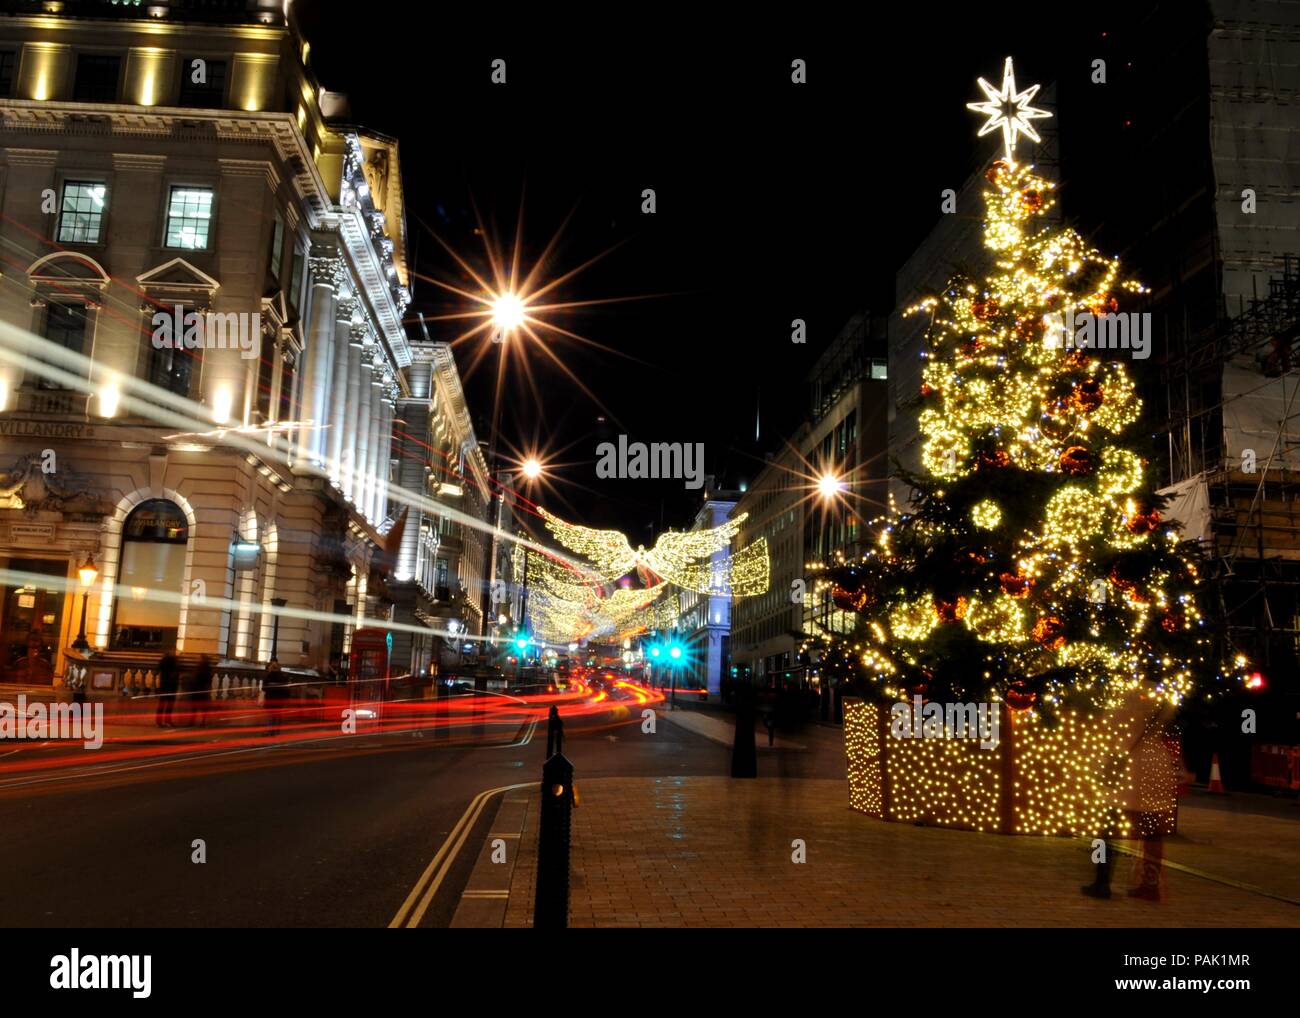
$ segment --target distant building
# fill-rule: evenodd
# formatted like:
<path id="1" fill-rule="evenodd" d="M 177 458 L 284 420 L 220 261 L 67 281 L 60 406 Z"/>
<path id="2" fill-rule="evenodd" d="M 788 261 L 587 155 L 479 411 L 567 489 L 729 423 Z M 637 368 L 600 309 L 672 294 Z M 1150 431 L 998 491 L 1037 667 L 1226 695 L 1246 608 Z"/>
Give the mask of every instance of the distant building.
<path id="1" fill-rule="evenodd" d="M 405 489 L 421 493 L 452 511 L 440 511 L 430 508 L 413 508 L 407 520 L 393 578 L 387 584 L 394 602 L 394 621 L 429 628 L 427 635 L 396 629 L 393 635 L 393 667 L 397 673 L 436 674 L 465 662 L 469 645 L 477 654 L 484 631 L 480 594 L 484 586 L 487 549 L 487 467 L 467 410 L 464 391 L 451 348 L 446 343 L 415 343 L 410 373 L 410 395 L 399 402 L 402 430 L 395 436 L 400 452 L 399 481 Z"/>
<path id="2" fill-rule="evenodd" d="M 738 672 L 743 669 L 762 684 L 808 684 L 808 666 L 797 659 L 808 616 L 828 610 L 829 600 L 819 603 L 814 597 L 817 565 L 840 555 L 850 558 L 861 553 L 867 540 L 867 522 L 884 512 L 887 502 L 887 324 L 885 318 L 863 314 L 854 315 L 816 362 L 807 379 L 810 402 L 807 419 L 737 501 L 733 514 L 749 513 L 734 544 L 738 549 L 761 537 L 767 539 L 771 566 L 770 588 L 765 595 L 734 599 L 732 653 Z M 822 477 L 832 478 L 838 490 L 824 497 L 818 486 Z"/>
<path id="3" fill-rule="evenodd" d="M 729 593 L 707 594 L 682 589 L 678 593 L 680 610 L 676 630 L 686 647 L 687 664 L 684 685 L 707 690 L 711 699 L 720 696 L 722 678 L 730 667 L 731 598 Z M 707 478 L 703 502 L 690 529 L 698 531 L 718 528 L 728 520 L 740 496 L 739 492 L 712 489 L 712 478 Z M 721 566 L 730 550 L 724 548 L 713 556 L 713 565 Z"/>

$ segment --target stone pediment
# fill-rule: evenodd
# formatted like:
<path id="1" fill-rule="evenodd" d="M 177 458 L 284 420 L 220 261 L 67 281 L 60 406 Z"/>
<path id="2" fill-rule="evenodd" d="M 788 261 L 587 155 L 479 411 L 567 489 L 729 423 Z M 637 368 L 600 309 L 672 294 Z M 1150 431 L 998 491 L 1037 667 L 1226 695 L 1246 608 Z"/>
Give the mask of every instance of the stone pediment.
<path id="1" fill-rule="evenodd" d="M 221 284 L 215 279 L 194 266 L 181 257 L 176 257 L 138 276 L 137 283 L 146 290 L 186 292 L 201 292 L 211 295 L 219 289 Z"/>
<path id="2" fill-rule="evenodd" d="M 58 468 L 45 470 L 50 463 L 39 453 L 29 453 L 18 458 L 10 469 L 0 469 L 0 509 L 20 509 L 30 514 L 55 512 L 62 513 L 105 515 L 111 512 L 111 507 L 92 487 L 89 477 Z"/>

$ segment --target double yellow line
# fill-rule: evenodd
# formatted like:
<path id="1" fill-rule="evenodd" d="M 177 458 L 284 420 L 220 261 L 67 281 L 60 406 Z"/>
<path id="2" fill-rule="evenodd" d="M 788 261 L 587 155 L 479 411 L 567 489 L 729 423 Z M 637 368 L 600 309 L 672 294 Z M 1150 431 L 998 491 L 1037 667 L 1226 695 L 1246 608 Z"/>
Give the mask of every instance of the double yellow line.
<path id="1" fill-rule="evenodd" d="M 524 788 L 538 789 L 539 782 L 525 782 L 482 791 L 475 797 L 426 868 L 389 924 L 387 928 L 418 928 L 442 883 L 478 820 L 487 802 L 493 797 L 504 792 Z"/>

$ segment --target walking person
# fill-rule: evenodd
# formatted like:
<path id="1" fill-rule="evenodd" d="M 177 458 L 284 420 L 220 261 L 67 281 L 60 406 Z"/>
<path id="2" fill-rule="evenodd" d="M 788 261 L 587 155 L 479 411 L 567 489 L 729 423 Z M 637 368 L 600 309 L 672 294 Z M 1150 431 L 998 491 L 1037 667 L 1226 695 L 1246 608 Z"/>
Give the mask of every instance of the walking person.
<path id="1" fill-rule="evenodd" d="M 285 677 L 277 658 L 272 658 L 268 663 L 263 679 L 264 705 L 268 712 L 268 734 L 279 735 L 283 700 L 287 691 Z"/>
<path id="2" fill-rule="evenodd" d="M 198 727 L 205 726 L 210 702 L 213 677 L 213 669 L 209 658 L 205 655 L 201 655 L 197 665 L 193 681 L 193 688 L 190 693 L 191 697 L 192 725 Z"/>
<path id="3" fill-rule="evenodd" d="M 180 684 L 180 674 L 179 663 L 174 653 L 168 649 L 159 662 L 159 694 L 155 720 L 158 727 L 173 727 L 172 715 Z"/>

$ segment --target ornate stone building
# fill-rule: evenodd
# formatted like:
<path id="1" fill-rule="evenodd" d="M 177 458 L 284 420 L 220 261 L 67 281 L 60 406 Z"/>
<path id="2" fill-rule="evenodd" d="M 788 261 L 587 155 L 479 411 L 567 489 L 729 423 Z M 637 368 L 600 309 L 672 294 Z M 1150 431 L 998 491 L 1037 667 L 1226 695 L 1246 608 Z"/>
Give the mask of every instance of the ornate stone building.
<path id="1" fill-rule="evenodd" d="M 410 394 L 406 374 L 413 359 L 402 322 L 409 299 L 402 183 L 396 141 L 348 124 L 346 98 L 321 89 L 310 68 L 309 49 L 279 1 L 9 4 L 0 29 L 0 682 L 49 682 L 74 661 L 82 598 L 78 570 L 90 558 L 96 572 L 85 598 L 94 687 L 106 695 L 169 648 L 256 670 L 276 651 L 286 668 L 323 668 L 346 650 L 350 627 L 337 618 L 387 614 L 371 566 L 394 522 L 389 496 L 395 407 Z M 271 607 L 285 601 L 278 627 Z"/>

